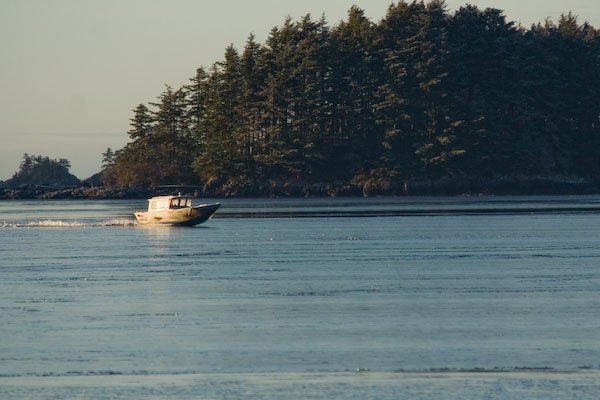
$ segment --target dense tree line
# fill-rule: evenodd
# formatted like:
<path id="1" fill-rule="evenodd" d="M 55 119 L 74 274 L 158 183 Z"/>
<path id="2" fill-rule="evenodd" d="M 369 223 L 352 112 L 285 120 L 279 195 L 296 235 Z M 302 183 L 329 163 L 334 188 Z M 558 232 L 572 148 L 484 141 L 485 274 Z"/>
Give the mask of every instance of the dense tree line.
<path id="1" fill-rule="evenodd" d="M 147 186 L 165 184 L 200 184 L 213 193 L 269 194 L 269 186 L 323 182 L 350 182 L 360 187 L 388 188 L 413 179 L 477 178 L 483 180 L 516 175 L 564 175 L 586 177 L 600 177 L 600 32 L 568 12 L 556 22 L 548 20 L 526 29 L 507 20 L 500 10 L 466 5 L 450 15 L 442 0 L 391 3 L 383 20 L 373 24 L 359 7 L 351 7 L 345 20 L 330 28 L 324 17 L 316 20 L 307 15 L 296 22 L 287 17 L 282 25 L 272 29 L 264 44 L 257 43 L 251 34 L 241 52 L 231 45 L 225 51 L 224 58 L 207 69 L 199 68 L 189 84 L 176 90 L 168 86 L 155 103 L 141 104 L 134 111 L 129 134 L 131 141 L 121 150 L 104 153 L 104 178 L 107 184 L 122 186 Z"/>

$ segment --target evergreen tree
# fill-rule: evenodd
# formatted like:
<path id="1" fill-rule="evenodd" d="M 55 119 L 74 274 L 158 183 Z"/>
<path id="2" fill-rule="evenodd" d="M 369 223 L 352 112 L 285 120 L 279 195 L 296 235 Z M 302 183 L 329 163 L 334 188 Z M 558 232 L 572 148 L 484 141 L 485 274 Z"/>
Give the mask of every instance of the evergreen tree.
<path id="1" fill-rule="evenodd" d="M 202 151 L 194 161 L 194 169 L 204 182 L 211 183 L 221 183 L 229 177 L 238 176 L 244 169 L 243 147 L 244 147 L 241 128 L 240 108 L 242 97 L 241 65 L 239 55 L 234 46 L 229 45 L 225 52 L 225 58 L 223 62 L 215 63 L 211 72 L 210 85 L 209 106 L 211 110 L 207 118 L 208 132 Z"/>
<path id="2" fill-rule="evenodd" d="M 266 176 L 270 177 L 300 179 L 303 165 L 299 150 L 302 145 L 294 135 L 294 129 L 297 107 L 296 102 L 299 98 L 298 74 L 295 72 L 299 65 L 299 54 L 297 50 L 300 33 L 296 23 L 295 25 L 288 16 L 281 27 L 273 28 L 266 42 L 265 61 L 265 69 L 266 79 L 264 87 L 260 95 L 264 102 L 262 106 L 265 138 L 262 151 L 255 158 L 262 166 Z"/>
<path id="3" fill-rule="evenodd" d="M 185 87 L 188 108 L 186 118 L 188 120 L 190 133 L 199 146 L 199 151 L 205 143 L 209 128 L 208 124 L 209 112 L 209 104 L 210 88 L 209 84 L 210 76 L 202 66 L 196 70 L 196 74 L 194 78 L 190 79 L 191 83 Z"/>
<path id="4" fill-rule="evenodd" d="M 443 0 L 432 0 L 427 5 L 423 13 L 419 15 L 419 33 L 408 42 L 419 47 L 415 67 L 416 79 L 420 88 L 418 104 L 420 121 L 416 120 L 418 128 L 417 148 L 416 153 L 427 175 L 440 176 L 448 175 L 458 172 L 456 166 L 456 158 L 462 157 L 466 152 L 464 143 L 460 143 L 461 127 L 463 121 L 459 118 L 455 119 L 451 114 L 453 109 L 449 97 L 451 84 L 448 74 L 448 46 L 447 42 L 448 18 Z"/>
<path id="5" fill-rule="evenodd" d="M 155 163 L 151 158 L 152 150 L 150 146 L 150 140 L 153 130 L 154 119 L 148 107 L 143 104 L 139 104 L 133 111 L 134 115 L 130 120 L 130 129 L 127 133 L 132 140 L 122 149 L 117 151 L 112 154 L 103 153 L 103 162 L 106 161 L 106 155 L 112 156 L 112 163 L 108 164 L 103 164 L 103 169 L 102 180 L 105 185 L 116 186 L 151 186 L 154 182 L 153 176 L 155 176 Z"/>
<path id="6" fill-rule="evenodd" d="M 375 37 L 375 27 L 366 17 L 363 10 L 354 6 L 348 11 L 348 22 L 342 21 L 333 31 L 333 35 L 337 52 L 332 61 L 334 67 L 332 90 L 334 96 L 333 109 L 335 124 L 332 129 L 340 140 L 335 142 L 339 150 L 346 153 L 346 163 L 335 158 L 334 163 L 351 164 L 353 172 L 365 167 L 374 167 L 381 154 L 382 130 L 376 123 L 376 115 L 373 111 L 377 90 L 382 83 L 381 75 L 382 65 L 382 60 L 373 44 Z M 350 152 L 344 144 L 349 142 L 351 146 Z"/>
<path id="7" fill-rule="evenodd" d="M 102 168 L 103 170 L 109 167 L 114 164 L 115 158 L 115 153 L 109 146 L 106 151 L 106 152 L 102 153 Z"/>
<path id="8" fill-rule="evenodd" d="M 466 157 L 459 161 L 459 169 L 466 173 L 477 170 L 479 175 L 491 177 L 495 175 L 511 174 L 524 163 L 518 159 L 527 158 L 520 154 L 524 147 L 520 145 L 521 128 L 525 125 L 518 113 L 527 112 L 523 97 L 511 95 L 520 91 L 521 82 L 516 78 L 519 67 L 516 45 L 520 36 L 511 23 L 507 23 L 501 11 L 496 9 L 487 9 L 482 11 L 473 5 L 459 8 L 449 23 L 449 77 L 451 81 L 448 93 L 453 115 L 452 119 L 461 133 L 456 135 L 467 151 Z"/>
<path id="9" fill-rule="evenodd" d="M 240 61 L 242 90 L 241 91 L 241 102 L 239 106 L 240 132 L 243 145 L 242 152 L 242 158 L 246 164 L 243 172 L 247 179 L 252 179 L 251 177 L 261 176 L 263 172 L 256 161 L 255 156 L 261 153 L 261 143 L 265 138 L 265 125 L 262 119 L 263 113 L 261 107 L 263 100 L 261 92 L 266 80 L 263 63 L 264 63 L 264 51 L 261 45 L 256 42 L 253 33 L 248 38 L 243 51 Z"/>
<path id="10" fill-rule="evenodd" d="M 134 116 L 130 120 L 130 124 L 131 128 L 128 132 L 129 136 L 132 140 L 143 140 L 151 135 L 152 131 L 152 126 L 154 122 L 154 119 L 149 109 L 143 104 L 139 104 L 134 111 Z"/>
<path id="11" fill-rule="evenodd" d="M 195 180 L 191 165 L 193 158 L 196 153 L 196 145 L 191 132 L 188 116 L 186 93 L 184 89 L 175 90 L 167 86 L 165 91 L 159 97 L 160 103 L 150 103 L 158 109 L 153 113 L 153 117 L 156 122 L 149 143 L 153 152 L 151 156 L 156 162 L 158 167 L 158 181 L 162 184 L 174 184 L 193 183 Z"/>
<path id="12" fill-rule="evenodd" d="M 421 26 L 426 10 L 423 3 L 399 1 L 389 7 L 387 14 L 380 24 L 377 41 L 384 61 L 384 74 L 383 83 L 379 89 L 380 96 L 375 106 L 378 111 L 378 121 L 386 132 L 383 141 L 384 152 L 382 156 L 383 166 L 404 176 L 409 176 L 417 172 L 419 163 L 415 153 L 419 147 L 420 133 L 425 123 L 421 99 L 421 78 L 419 69 L 425 67 L 422 53 L 423 47 L 427 45 L 424 31 Z"/>

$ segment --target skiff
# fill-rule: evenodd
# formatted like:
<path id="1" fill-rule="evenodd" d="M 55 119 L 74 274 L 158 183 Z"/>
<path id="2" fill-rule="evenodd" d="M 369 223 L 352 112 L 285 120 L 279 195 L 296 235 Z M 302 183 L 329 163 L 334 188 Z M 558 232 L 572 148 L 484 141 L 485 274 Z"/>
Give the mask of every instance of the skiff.
<path id="1" fill-rule="evenodd" d="M 192 203 L 192 198 L 188 196 L 179 195 L 159 196 L 153 197 L 148 200 L 148 211 L 136 211 L 134 214 L 140 225 L 168 225 L 191 226 L 203 223 L 212 217 L 220 206 L 220 203 L 204 204 L 194 206 Z"/>

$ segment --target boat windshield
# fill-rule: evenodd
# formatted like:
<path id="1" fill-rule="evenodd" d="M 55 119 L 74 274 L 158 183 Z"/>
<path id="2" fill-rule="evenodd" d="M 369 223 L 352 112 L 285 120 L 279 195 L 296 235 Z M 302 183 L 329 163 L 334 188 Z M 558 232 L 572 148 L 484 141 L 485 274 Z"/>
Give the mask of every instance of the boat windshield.
<path id="1" fill-rule="evenodd" d="M 181 198 L 173 198 L 171 201 L 171 208 L 175 208 L 190 207 L 191 205 L 191 199 Z"/>

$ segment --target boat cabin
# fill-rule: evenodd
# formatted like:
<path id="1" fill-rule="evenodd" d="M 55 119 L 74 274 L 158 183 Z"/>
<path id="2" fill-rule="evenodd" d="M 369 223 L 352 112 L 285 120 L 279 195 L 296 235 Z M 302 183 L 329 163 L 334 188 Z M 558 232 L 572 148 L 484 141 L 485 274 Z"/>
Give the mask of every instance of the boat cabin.
<path id="1" fill-rule="evenodd" d="M 180 196 L 157 196 L 149 199 L 148 211 L 158 211 L 172 209 L 184 208 L 188 208 L 192 206 L 192 200 L 190 197 Z"/>

